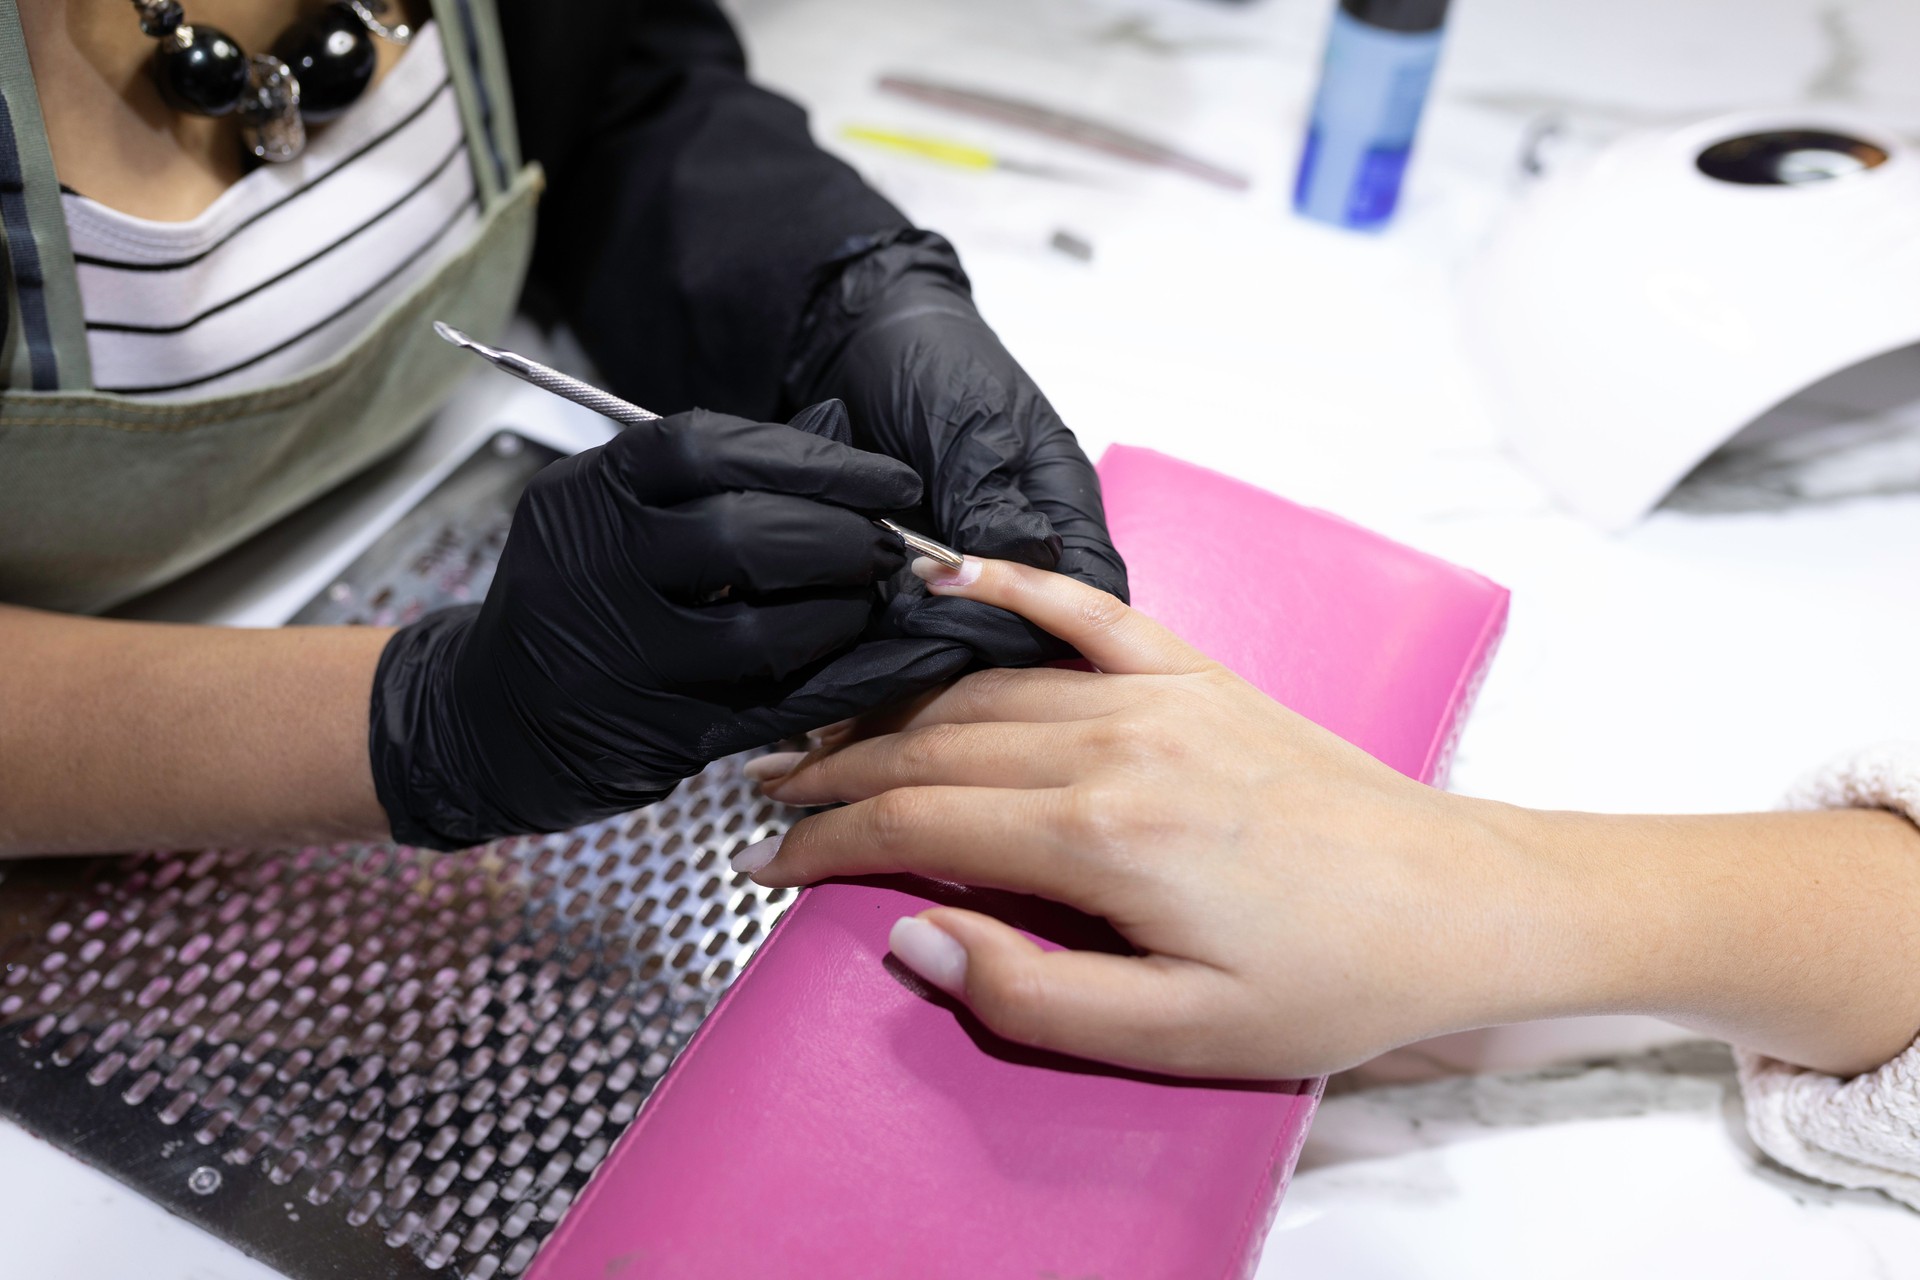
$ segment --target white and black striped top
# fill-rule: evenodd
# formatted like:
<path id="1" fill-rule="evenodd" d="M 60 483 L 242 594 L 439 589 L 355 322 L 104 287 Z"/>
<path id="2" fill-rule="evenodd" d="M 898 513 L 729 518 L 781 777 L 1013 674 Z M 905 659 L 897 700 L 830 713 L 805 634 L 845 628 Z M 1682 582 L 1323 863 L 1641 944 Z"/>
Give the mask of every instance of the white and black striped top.
<path id="1" fill-rule="evenodd" d="M 265 385 L 319 365 L 355 338 L 384 308 L 465 245 L 478 229 L 479 207 L 459 106 L 437 30 L 428 25 L 383 80 L 341 118 L 317 133 L 300 159 L 253 170 L 191 222 L 154 222 L 111 210 L 75 192 L 62 194 L 86 321 L 94 384 L 100 390 L 161 399 L 208 396 Z"/>

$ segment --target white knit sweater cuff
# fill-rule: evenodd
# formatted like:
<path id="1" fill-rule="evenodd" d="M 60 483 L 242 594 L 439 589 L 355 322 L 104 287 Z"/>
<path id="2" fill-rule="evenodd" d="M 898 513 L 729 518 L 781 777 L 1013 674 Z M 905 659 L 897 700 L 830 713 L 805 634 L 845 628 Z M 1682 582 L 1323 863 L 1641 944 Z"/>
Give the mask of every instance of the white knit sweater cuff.
<path id="1" fill-rule="evenodd" d="M 1877 1070 L 1847 1080 L 1800 1068 L 1746 1050 L 1735 1050 L 1751 1136 L 1761 1149 L 1783 1165 L 1820 1180 L 1850 1188 L 1876 1188 L 1920 1210 L 1920 1040 Z M 1781 808 L 1805 810 L 1864 807 L 1888 809 L 1920 824 L 1920 744 L 1896 742 L 1845 756 L 1804 779 L 1784 798 Z"/>

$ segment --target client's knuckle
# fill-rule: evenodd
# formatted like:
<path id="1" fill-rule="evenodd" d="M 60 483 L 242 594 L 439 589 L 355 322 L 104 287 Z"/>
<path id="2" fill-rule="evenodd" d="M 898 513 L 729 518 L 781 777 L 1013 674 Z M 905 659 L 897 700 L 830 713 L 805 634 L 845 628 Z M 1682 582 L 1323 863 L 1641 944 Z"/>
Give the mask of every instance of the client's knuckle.
<path id="1" fill-rule="evenodd" d="M 1130 612 L 1128 606 L 1115 597 L 1104 592 L 1095 590 L 1077 593 L 1078 597 L 1074 609 L 1077 620 L 1084 629 L 1098 633 L 1111 632 L 1121 624 Z"/>
<path id="2" fill-rule="evenodd" d="M 1208 659 L 1204 666 L 1182 678 L 1183 690 L 1195 700 L 1216 703 L 1224 697 L 1231 697 L 1249 688 L 1244 679 L 1223 664 Z"/>
<path id="3" fill-rule="evenodd" d="M 1103 782 L 1095 782 L 1065 789 L 1057 795 L 1056 828 L 1060 837 L 1060 853 L 1068 859 L 1097 863 L 1109 862 L 1126 848 L 1127 814 L 1132 804 L 1128 788 Z"/>
<path id="4" fill-rule="evenodd" d="M 971 1006 L 994 1031 L 1008 1039 L 1027 1044 L 1041 1044 L 1047 1039 L 1050 1022 L 1050 993 L 1044 972 L 1038 964 L 1029 961 L 999 964 L 981 975 L 984 980 L 975 985 L 970 984 L 968 992 Z"/>
<path id="5" fill-rule="evenodd" d="M 1130 743 L 1136 731 L 1132 717 L 1124 713 L 1089 722 L 1082 730 L 1082 745 L 1084 750 L 1098 759 L 1106 759 L 1125 749 Z"/>
<path id="6" fill-rule="evenodd" d="M 993 704 L 1015 689 L 1022 680 L 1031 677 L 1029 672 L 1014 668 L 990 667 L 965 676 L 955 688 L 970 706 L 987 706 Z"/>
<path id="7" fill-rule="evenodd" d="M 1137 783 L 1158 773 L 1165 762 L 1165 729 L 1148 716 L 1129 711 L 1108 716 L 1085 729 L 1084 748 L 1096 770 L 1120 772 Z"/>
<path id="8" fill-rule="evenodd" d="M 1161 778 L 1190 764 L 1196 755 L 1211 748 L 1195 742 L 1181 725 L 1162 722 L 1144 727 L 1134 738 L 1135 748 L 1129 762 L 1145 772 Z"/>
<path id="9" fill-rule="evenodd" d="M 923 799 L 912 790 L 892 790 L 875 797 L 867 804 L 866 824 L 869 840 L 877 850 L 894 853 L 907 847 L 926 820 L 926 805 Z"/>
<path id="10" fill-rule="evenodd" d="M 902 736 L 899 744 L 898 761 L 909 775 L 917 776 L 938 767 L 961 745 L 962 731 L 960 725 L 941 723 L 913 730 Z"/>

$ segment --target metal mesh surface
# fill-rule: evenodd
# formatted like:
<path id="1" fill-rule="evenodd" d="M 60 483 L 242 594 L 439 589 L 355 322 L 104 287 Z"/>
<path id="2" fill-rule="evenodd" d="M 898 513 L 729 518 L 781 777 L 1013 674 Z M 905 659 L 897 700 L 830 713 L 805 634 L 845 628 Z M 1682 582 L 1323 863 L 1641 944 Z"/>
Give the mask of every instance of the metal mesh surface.
<path id="1" fill-rule="evenodd" d="M 789 812 L 757 797 L 733 760 L 720 762 L 653 808 L 553 837 L 514 839 L 451 855 L 369 844 L 272 852 L 208 851 L 17 863 L 0 874 L 0 1108 L 22 1124 L 300 1280 L 312 1277 L 510 1276 L 521 1272 L 789 899 L 729 873 L 728 853 L 787 825 Z M 518 489 L 551 455 L 508 436 L 464 466 L 300 616 L 304 622 L 404 620 L 434 606 L 484 593 Z"/>

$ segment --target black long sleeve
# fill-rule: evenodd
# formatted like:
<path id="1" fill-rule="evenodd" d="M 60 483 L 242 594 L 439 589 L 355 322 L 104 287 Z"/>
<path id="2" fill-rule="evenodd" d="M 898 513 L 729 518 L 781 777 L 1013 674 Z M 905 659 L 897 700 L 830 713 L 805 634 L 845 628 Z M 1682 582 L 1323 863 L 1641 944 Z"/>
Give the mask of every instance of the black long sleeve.
<path id="1" fill-rule="evenodd" d="M 663 413 L 698 405 L 766 421 L 809 399 L 838 398 L 847 404 L 854 445 L 909 462 L 923 478 L 932 532 L 963 550 L 1055 568 L 1125 598 L 1125 570 L 1106 530 L 1094 468 L 1050 404 L 978 314 L 956 253 L 939 237 L 915 231 L 904 216 L 813 142 L 799 107 L 748 82 L 742 48 L 714 0 L 499 0 L 524 148 L 550 175 L 529 299 L 568 319 L 613 387 Z M 891 596 L 881 631 L 946 662 L 960 646 L 991 665 L 1026 665 L 1062 655 L 1058 642 L 1027 622 L 982 605 L 927 598 L 906 574 Z"/>
<path id="2" fill-rule="evenodd" d="M 569 321 L 615 390 L 663 413 L 703 406 L 765 420 L 779 411 L 781 379 L 799 319 L 823 266 L 857 239 L 906 227 L 907 219 L 847 167 L 815 146 L 799 106 L 747 80 L 743 48 L 712 0 L 499 0 L 524 151 L 549 173 L 530 289 L 531 302 Z"/>

